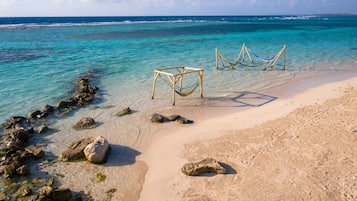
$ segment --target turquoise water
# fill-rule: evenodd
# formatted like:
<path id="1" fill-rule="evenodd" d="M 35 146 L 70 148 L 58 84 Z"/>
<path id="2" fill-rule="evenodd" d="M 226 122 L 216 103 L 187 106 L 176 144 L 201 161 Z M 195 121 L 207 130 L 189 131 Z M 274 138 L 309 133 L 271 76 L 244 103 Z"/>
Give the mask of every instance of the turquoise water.
<path id="1" fill-rule="evenodd" d="M 287 81 L 302 71 L 337 71 L 347 68 L 355 68 L 357 60 L 357 16 L 253 16 L 251 17 L 130 17 L 70 18 L 0 18 L 0 122 L 14 115 L 25 115 L 30 111 L 41 108 L 47 104 L 56 104 L 73 93 L 73 84 L 78 76 L 92 68 L 97 69 L 100 89 L 104 99 L 103 104 L 117 103 L 142 105 L 151 98 L 153 70 L 157 68 L 175 66 L 188 66 L 204 68 L 204 80 L 205 96 L 218 96 L 222 93 L 232 90 L 257 90 Z M 261 71 L 262 67 L 252 68 L 239 67 L 237 71 L 217 71 L 215 65 L 215 50 L 216 46 L 232 62 L 239 52 L 243 42 L 255 53 L 265 57 L 273 57 L 285 44 L 287 48 L 287 70 Z M 167 88 L 157 90 L 160 98 L 166 98 L 169 106 L 171 96 L 165 95 Z"/>

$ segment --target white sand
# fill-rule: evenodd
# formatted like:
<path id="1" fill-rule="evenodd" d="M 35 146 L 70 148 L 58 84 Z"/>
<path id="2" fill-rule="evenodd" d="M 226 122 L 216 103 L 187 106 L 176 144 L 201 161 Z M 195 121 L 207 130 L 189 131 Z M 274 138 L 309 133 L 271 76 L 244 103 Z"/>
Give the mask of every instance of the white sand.
<path id="1" fill-rule="evenodd" d="M 278 135 L 267 135 L 253 132 L 248 135 L 239 135 L 239 130 L 249 128 L 276 119 L 280 119 L 272 125 L 268 124 L 273 129 L 275 125 L 281 127 L 282 118 L 297 109 L 306 106 L 323 104 L 326 100 L 341 97 L 346 89 L 357 88 L 357 76 L 349 79 L 325 84 L 308 89 L 292 96 L 298 89 L 292 85 L 285 87 L 285 92 L 272 90 L 261 93 L 279 98 L 259 107 L 252 107 L 248 110 L 241 110 L 235 113 L 213 118 L 190 125 L 178 125 L 169 131 L 167 129 L 163 130 L 147 149 L 136 160 L 146 162 L 148 168 L 139 201 L 182 200 L 228 200 L 244 198 L 243 201 L 255 198 L 244 195 L 251 195 L 253 191 L 245 191 L 229 188 L 237 184 L 248 184 L 248 182 L 244 183 L 242 174 L 247 171 L 242 165 L 243 161 L 233 156 L 239 155 L 240 146 L 245 139 L 251 137 L 258 140 L 251 142 L 248 146 L 263 147 L 269 142 L 274 143 Z M 230 175 L 218 175 L 211 177 L 188 177 L 182 174 L 180 169 L 185 163 L 200 160 L 206 157 L 222 158 L 227 159 L 233 157 L 229 164 L 237 173 Z M 273 186 L 278 184 L 280 174 L 286 174 L 280 179 L 287 179 L 286 175 L 294 172 L 289 165 L 266 172 L 262 169 L 253 173 L 254 178 L 264 181 L 271 179 L 276 181 L 268 184 Z M 258 105 L 267 101 L 266 97 L 256 94 L 250 94 L 248 99 L 238 98 L 239 103 L 248 103 Z M 284 193 L 277 195 L 269 194 L 270 191 L 265 191 L 265 197 L 254 197 L 269 200 L 277 200 L 287 198 Z M 258 193 L 263 187 L 252 181 L 249 187 L 253 189 Z M 305 116 L 308 120 L 304 123 L 314 125 L 313 114 Z M 356 190 L 356 170 L 355 175 L 351 175 L 354 186 L 347 186 Z M 324 192 L 315 192 L 315 198 L 330 198 L 325 196 L 318 196 Z M 346 121 L 354 123 L 357 127 L 357 121 L 349 116 Z M 279 147 L 280 151 L 290 150 L 289 145 Z M 347 156 L 356 167 L 356 157 Z M 357 147 L 356 138 L 347 146 Z M 271 141 L 259 140 L 257 135 L 262 135 Z M 268 160 L 260 162 L 272 167 L 272 163 Z M 323 152 L 323 144 L 315 150 Z M 331 104 L 320 110 L 325 110 L 335 105 Z M 269 158 L 279 152 L 277 151 L 265 157 Z M 299 114 L 292 114 L 294 119 L 299 118 Z M 311 164 L 307 163 L 305 169 L 311 168 Z M 221 145 L 216 145 L 215 141 L 220 141 Z M 224 149 L 226 145 L 228 149 L 226 154 Z M 286 194 L 295 193 L 287 190 Z M 357 98 L 353 93 L 352 100 Z M 280 98 L 287 95 L 291 97 L 285 98 Z M 348 181 L 345 185 L 352 185 Z M 335 132 L 333 126 L 331 132 Z M 236 143 L 236 149 L 232 144 Z M 348 194 L 346 198 L 353 195 Z M 279 184 L 284 186 L 284 182 Z M 300 190 L 298 185 L 296 190 Z"/>

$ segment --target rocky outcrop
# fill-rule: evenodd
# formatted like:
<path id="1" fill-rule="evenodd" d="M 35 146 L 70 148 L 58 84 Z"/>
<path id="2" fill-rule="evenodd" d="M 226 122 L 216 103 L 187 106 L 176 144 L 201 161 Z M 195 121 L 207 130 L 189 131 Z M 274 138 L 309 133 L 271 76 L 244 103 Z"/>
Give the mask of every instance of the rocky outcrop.
<path id="1" fill-rule="evenodd" d="M 84 150 L 88 144 L 94 142 L 95 138 L 91 137 L 87 138 L 84 138 L 77 141 L 72 142 L 67 148 L 67 149 L 63 151 L 60 155 L 58 159 L 61 161 L 72 161 L 83 160 L 85 159 Z"/>
<path id="2" fill-rule="evenodd" d="M 91 102 L 94 98 L 95 95 L 98 88 L 90 85 L 89 82 L 89 76 L 83 76 L 78 80 L 76 89 L 74 94 L 68 100 L 64 100 L 60 102 L 57 106 L 58 109 L 69 109 L 75 106 L 81 106 L 88 102 Z"/>
<path id="3" fill-rule="evenodd" d="M 89 117 L 84 117 L 74 125 L 73 128 L 78 130 L 85 129 L 91 129 L 96 127 L 96 123 L 94 119 Z"/>
<path id="4" fill-rule="evenodd" d="M 27 118 L 20 116 L 15 116 L 8 119 L 0 126 L 0 175 L 6 179 L 6 182 L 13 182 L 9 185 L 4 186 L 1 182 L 5 192 L 0 192 L 0 200 L 73 200 L 80 200 L 82 199 L 70 198 L 71 191 L 69 189 L 59 190 L 53 187 L 49 194 L 38 195 L 38 187 L 35 188 L 26 186 L 21 186 L 28 178 L 21 175 L 27 175 L 31 174 L 30 170 L 30 166 L 35 160 L 39 160 L 45 158 L 45 153 L 39 147 L 32 145 L 31 139 L 35 135 L 34 131 L 39 134 L 48 131 L 47 123 L 51 123 L 53 119 L 49 119 L 49 117 L 62 117 L 71 111 L 75 107 L 81 106 L 94 100 L 97 88 L 89 84 L 90 77 L 94 74 L 92 70 L 78 80 L 74 94 L 69 98 L 58 103 L 57 106 L 46 105 L 40 110 L 35 110 L 27 114 Z M 64 160 L 70 160 L 81 157 L 85 159 L 83 151 L 85 146 L 81 147 L 80 144 L 73 144 L 71 148 L 75 149 L 83 149 L 77 156 L 74 151 L 70 153 L 64 152 L 62 155 Z M 16 178 L 16 181 L 24 180 L 24 182 L 16 183 L 12 178 Z M 16 193 L 16 189 L 20 189 Z M 41 137 L 36 135 L 36 138 Z M 93 141 L 94 139 L 84 145 Z"/>
<path id="5" fill-rule="evenodd" d="M 191 124 L 195 122 L 179 115 L 174 115 L 166 116 L 159 114 L 155 113 L 155 115 L 154 113 L 151 119 L 151 122 L 156 123 L 163 123 L 173 121 L 180 124 Z"/>
<path id="6" fill-rule="evenodd" d="M 181 170 L 185 175 L 192 176 L 197 176 L 204 173 L 209 173 L 211 172 L 219 174 L 224 174 L 226 173 L 226 169 L 216 160 L 211 158 L 207 158 L 197 163 L 189 163 L 184 165 Z"/>
<path id="7" fill-rule="evenodd" d="M 107 157 L 110 151 L 110 147 L 108 142 L 104 137 L 100 136 L 96 138 L 95 139 L 92 143 L 91 143 L 86 146 L 84 150 L 84 152 L 86 159 L 90 162 L 97 164 L 105 163 L 107 159 Z"/>

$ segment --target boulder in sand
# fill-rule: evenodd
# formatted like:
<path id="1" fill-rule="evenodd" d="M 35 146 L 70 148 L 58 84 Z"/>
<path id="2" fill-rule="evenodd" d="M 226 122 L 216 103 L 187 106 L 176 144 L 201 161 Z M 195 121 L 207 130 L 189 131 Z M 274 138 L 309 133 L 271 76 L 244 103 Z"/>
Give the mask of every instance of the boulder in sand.
<path id="1" fill-rule="evenodd" d="M 197 176 L 204 173 L 211 173 L 211 172 L 219 174 L 224 174 L 226 173 L 226 169 L 216 160 L 211 158 L 207 158 L 197 163 L 189 163 L 184 165 L 181 170 L 183 173 L 189 176 Z"/>
<path id="2" fill-rule="evenodd" d="M 92 143 L 91 143 L 86 146 L 84 150 L 84 153 L 87 160 L 93 163 L 98 164 L 105 163 L 110 150 L 110 147 L 108 142 L 104 137 L 100 136 L 96 138 L 95 139 Z"/>
<path id="3" fill-rule="evenodd" d="M 73 128 L 78 129 L 89 129 L 94 128 L 96 127 L 96 123 L 93 118 L 87 117 L 83 117 L 82 119 L 73 126 Z"/>

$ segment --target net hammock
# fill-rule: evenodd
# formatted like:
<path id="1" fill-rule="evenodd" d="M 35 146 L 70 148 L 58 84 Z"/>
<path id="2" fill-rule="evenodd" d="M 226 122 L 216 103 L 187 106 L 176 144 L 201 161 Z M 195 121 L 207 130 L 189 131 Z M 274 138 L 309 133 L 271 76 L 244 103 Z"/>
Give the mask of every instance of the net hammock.
<path id="1" fill-rule="evenodd" d="M 175 92 L 179 95 L 185 97 L 190 95 L 196 91 L 199 87 L 199 84 L 198 80 L 190 86 L 183 87 L 182 84 L 180 87 L 178 84 L 179 81 L 181 84 L 183 81 L 183 76 L 178 76 L 178 82 L 177 81 L 174 87 Z M 173 82 L 170 78 L 172 77 L 166 76 L 169 79 L 165 79 L 165 77 L 160 74 L 159 73 L 159 77 L 171 88 L 173 88 L 172 84 Z"/>
<path id="2" fill-rule="evenodd" d="M 257 66 L 253 64 L 256 64 L 259 62 L 265 63 L 264 66 L 264 70 L 266 70 L 275 66 L 283 54 L 283 68 L 285 71 L 286 55 L 286 46 L 284 45 L 283 47 L 277 54 L 270 58 L 265 58 L 258 55 L 253 52 L 243 43 L 242 47 L 238 56 L 236 62 L 233 63 L 226 59 L 220 51 L 216 47 L 216 69 L 220 69 L 219 66 L 219 62 L 223 68 L 230 67 L 228 68 L 234 69 L 234 67 L 239 65 L 248 66 Z M 248 63 L 244 60 L 248 57 L 249 62 Z"/>
<path id="3" fill-rule="evenodd" d="M 201 98 L 203 95 L 203 87 L 202 83 L 203 77 L 203 69 L 198 68 L 186 67 L 182 66 L 184 67 L 175 67 L 156 69 L 154 71 L 154 76 L 152 94 L 152 99 L 154 99 L 154 95 L 156 86 L 156 82 L 158 77 L 162 78 L 163 81 L 171 87 L 173 95 L 173 105 L 175 105 L 175 94 L 177 94 L 184 97 L 188 96 L 192 94 L 198 89 L 200 89 Z M 183 85 L 184 77 L 188 78 L 188 77 L 192 78 L 188 81 L 192 81 L 194 79 L 192 75 L 196 74 L 197 76 L 195 79 L 197 81 L 190 86 L 183 87 Z"/>

